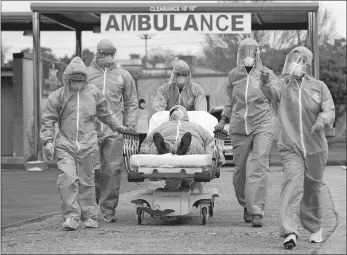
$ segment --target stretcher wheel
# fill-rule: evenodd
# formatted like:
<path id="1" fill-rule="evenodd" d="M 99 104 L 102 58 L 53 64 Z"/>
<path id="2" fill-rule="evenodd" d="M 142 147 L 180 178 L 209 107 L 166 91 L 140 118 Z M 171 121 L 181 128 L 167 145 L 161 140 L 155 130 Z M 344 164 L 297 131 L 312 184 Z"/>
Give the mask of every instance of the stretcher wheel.
<path id="1" fill-rule="evenodd" d="M 214 211 L 214 203 L 212 203 L 209 207 L 209 216 L 212 217 L 213 217 Z"/>
<path id="2" fill-rule="evenodd" d="M 144 212 L 143 208 L 142 210 L 143 204 L 135 204 L 136 208 L 136 217 L 138 225 L 142 225 L 141 224 L 144 218 Z"/>
<path id="3" fill-rule="evenodd" d="M 204 207 L 202 208 L 201 209 L 201 215 L 202 225 L 206 225 L 208 216 L 207 213 L 207 209 L 208 208 Z"/>

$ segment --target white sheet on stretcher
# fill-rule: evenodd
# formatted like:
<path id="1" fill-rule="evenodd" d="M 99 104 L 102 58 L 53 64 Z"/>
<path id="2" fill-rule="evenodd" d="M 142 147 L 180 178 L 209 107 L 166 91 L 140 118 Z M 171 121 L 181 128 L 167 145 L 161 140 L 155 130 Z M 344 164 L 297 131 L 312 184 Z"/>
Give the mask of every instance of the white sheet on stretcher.
<path id="1" fill-rule="evenodd" d="M 213 130 L 214 132 L 214 128 L 218 123 L 218 122 L 217 118 L 207 112 L 203 111 L 188 111 L 189 121 L 197 124 L 206 129 L 211 135 L 213 137 L 214 135 Z M 162 111 L 155 113 L 151 118 L 149 125 L 148 133 L 149 135 L 152 131 L 163 123 L 169 121 L 169 111 Z"/>
<path id="2" fill-rule="evenodd" d="M 143 155 L 139 154 L 137 155 L 133 155 L 130 160 L 130 165 L 132 169 L 141 168 L 141 167 L 146 168 L 154 168 L 158 167 L 163 168 L 197 168 L 212 167 L 212 156 L 207 154 L 199 155 L 183 155 L 179 156 L 170 154 L 158 155 L 149 155 L 145 154 Z"/>

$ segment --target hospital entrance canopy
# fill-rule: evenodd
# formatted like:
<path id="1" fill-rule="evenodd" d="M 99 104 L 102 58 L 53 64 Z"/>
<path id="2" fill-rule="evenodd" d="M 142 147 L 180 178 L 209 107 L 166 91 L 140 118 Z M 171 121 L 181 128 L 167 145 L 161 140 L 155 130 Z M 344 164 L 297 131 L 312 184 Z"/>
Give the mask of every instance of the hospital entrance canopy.
<path id="1" fill-rule="evenodd" d="M 35 126 L 36 139 L 38 144 L 38 136 L 40 100 L 40 67 L 39 63 L 40 59 L 40 31 L 76 31 L 76 55 L 81 55 L 81 31 L 88 31 L 99 32 L 101 24 L 101 14 L 106 13 L 110 13 L 114 14 L 121 13 L 137 14 L 153 12 L 153 8 L 157 8 L 156 13 L 160 13 L 159 9 L 163 7 L 178 6 L 187 5 L 195 7 L 192 13 L 251 13 L 251 30 L 308 30 L 308 39 L 307 44 L 314 54 L 313 75 L 319 80 L 319 62 L 318 41 L 317 14 L 319 7 L 318 2 L 271 2 L 261 3 L 255 2 L 247 3 L 243 2 L 233 3 L 198 3 L 194 2 L 186 3 L 125 3 L 91 3 L 87 2 L 75 3 L 64 2 L 58 3 L 52 3 L 48 2 L 35 2 L 31 3 L 32 14 L 20 15 L 5 13 L 2 16 L 2 31 L 21 31 L 31 29 L 33 33 L 34 73 L 34 78 L 35 94 L 34 99 L 36 111 Z M 177 12 L 170 12 L 171 15 Z"/>

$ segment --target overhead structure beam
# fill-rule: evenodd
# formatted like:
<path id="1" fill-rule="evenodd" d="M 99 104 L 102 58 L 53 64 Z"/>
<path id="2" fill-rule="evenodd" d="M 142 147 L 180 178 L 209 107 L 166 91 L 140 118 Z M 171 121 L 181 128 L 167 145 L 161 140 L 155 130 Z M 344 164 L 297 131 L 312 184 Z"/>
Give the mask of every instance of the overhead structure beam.
<path id="1" fill-rule="evenodd" d="M 260 13 L 255 13 L 255 16 L 259 24 L 259 25 L 263 26 L 264 24 L 259 14 Z"/>
<path id="2" fill-rule="evenodd" d="M 28 22 L 29 23 L 2 23 L 1 28 L 2 31 L 17 31 L 32 30 L 32 23 Z M 71 31 L 71 29 L 69 29 L 60 25 L 55 23 L 51 23 L 47 24 L 47 23 L 40 22 L 40 30 L 43 31 Z M 83 26 L 83 30 L 86 31 L 92 31 L 94 27 L 90 26 Z"/>
<path id="3" fill-rule="evenodd" d="M 41 15 L 43 15 L 48 19 L 55 23 L 56 23 L 71 30 L 78 30 L 79 28 L 79 24 L 76 22 L 70 19 L 65 17 L 65 16 L 59 14 L 45 13 Z"/>
<path id="4" fill-rule="evenodd" d="M 306 23 L 266 23 L 262 25 L 261 25 L 257 23 L 252 23 L 252 25 L 251 29 L 254 30 L 294 30 L 294 28 L 297 30 L 307 30 L 308 28 L 308 24 Z"/>
<path id="5" fill-rule="evenodd" d="M 99 15 L 91 12 L 87 12 L 89 13 L 87 14 L 97 19 L 98 20 L 100 20 L 101 19 Z"/>
<path id="6" fill-rule="evenodd" d="M 32 2 L 31 7 L 32 11 L 36 11 L 42 13 L 55 13 L 56 9 L 60 12 L 81 12 L 104 13 L 144 13 L 150 11 L 150 6 L 155 5 L 152 3 L 138 3 L 135 5 L 131 3 L 117 3 L 116 1 L 112 3 L 62 3 L 51 3 L 47 2 Z M 319 6 L 317 2 L 304 2 L 288 3 L 284 2 L 280 3 L 260 3 L 256 2 L 248 3 L 237 3 L 231 2 L 222 4 L 210 3 L 192 3 L 189 5 L 197 5 L 195 12 L 205 12 L 209 13 L 214 12 L 222 12 L 220 13 L 229 12 L 270 12 L 274 13 L 283 12 L 302 12 L 300 11 L 314 12 L 318 10 Z M 172 6 L 172 3 L 161 3 L 160 6 Z"/>

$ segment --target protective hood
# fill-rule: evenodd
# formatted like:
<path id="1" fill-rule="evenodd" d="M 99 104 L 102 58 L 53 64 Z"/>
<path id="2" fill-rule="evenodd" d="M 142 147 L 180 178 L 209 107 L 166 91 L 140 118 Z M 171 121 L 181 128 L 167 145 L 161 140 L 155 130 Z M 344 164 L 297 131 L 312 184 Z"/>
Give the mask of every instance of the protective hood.
<path id="1" fill-rule="evenodd" d="M 247 39 L 242 40 L 240 44 L 239 44 L 237 56 L 237 66 L 241 66 L 242 64 L 243 58 L 245 57 L 245 53 L 247 53 L 248 49 L 253 48 L 256 50 L 255 57 L 255 66 L 260 65 L 262 65 L 262 62 L 260 58 L 260 54 L 259 45 L 254 39 L 250 38 L 245 38 Z"/>
<path id="2" fill-rule="evenodd" d="M 116 49 L 114 45 L 110 40 L 106 39 L 102 39 L 102 41 L 101 39 L 97 45 L 97 52 L 100 53 L 116 53 Z"/>
<path id="3" fill-rule="evenodd" d="M 172 121 L 178 121 L 180 120 L 189 121 L 189 117 L 186 108 L 180 105 L 174 105 L 170 110 L 170 116 L 169 120 Z M 183 117 L 181 114 L 175 114 L 175 111 L 178 110 L 182 112 L 183 113 Z"/>
<path id="4" fill-rule="evenodd" d="M 178 60 L 175 64 L 172 71 L 170 79 L 170 83 L 176 83 L 177 74 L 182 75 L 188 76 L 188 79 L 187 84 L 189 84 L 191 80 L 191 70 L 189 66 L 186 62 L 182 60 Z"/>
<path id="5" fill-rule="evenodd" d="M 99 65 L 101 64 L 99 63 L 104 61 L 104 57 L 101 55 L 104 53 L 111 54 L 115 54 L 117 51 L 114 45 L 110 40 L 106 39 L 101 39 L 97 45 L 97 50 L 96 55 L 91 64 L 94 68 L 101 69 L 103 69 L 103 66 Z M 108 70 L 109 69 L 113 69 L 117 67 L 117 63 L 115 59 L 113 59 L 112 62 L 107 65 Z"/>
<path id="6" fill-rule="evenodd" d="M 74 57 L 67 67 L 66 68 L 63 74 L 63 85 L 65 86 L 69 86 L 69 79 L 71 75 L 77 74 L 81 74 L 86 76 L 86 82 L 87 80 L 87 68 L 83 61 L 80 57 Z"/>

